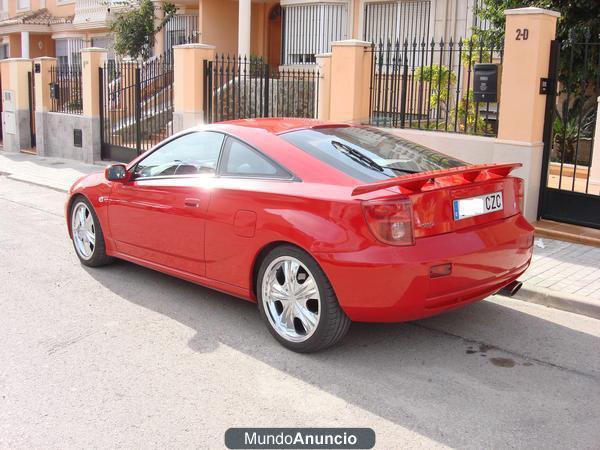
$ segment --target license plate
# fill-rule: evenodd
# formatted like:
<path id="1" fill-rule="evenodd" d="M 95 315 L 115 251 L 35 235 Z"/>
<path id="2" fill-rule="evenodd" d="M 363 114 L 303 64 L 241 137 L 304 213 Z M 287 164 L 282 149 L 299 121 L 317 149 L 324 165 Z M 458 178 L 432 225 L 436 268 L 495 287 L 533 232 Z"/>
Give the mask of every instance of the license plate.
<path id="1" fill-rule="evenodd" d="M 480 196 L 455 200 L 453 202 L 453 210 L 454 220 L 460 220 L 466 218 L 503 210 L 503 201 L 502 192 L 496 192 Z"/>

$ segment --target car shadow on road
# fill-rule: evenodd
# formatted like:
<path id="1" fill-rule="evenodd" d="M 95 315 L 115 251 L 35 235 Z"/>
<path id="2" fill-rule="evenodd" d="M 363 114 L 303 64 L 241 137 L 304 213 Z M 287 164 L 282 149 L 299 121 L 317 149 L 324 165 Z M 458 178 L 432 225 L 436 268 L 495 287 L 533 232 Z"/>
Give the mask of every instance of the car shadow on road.
<path id="1" fill-rule="evenodd" d="M 559 446 L 584 433 L 598 409 L 594 401 L 599 394 L 600 366 L 597 351 L 600 340 L 595 336 L 492 302 L 480 302 L 464 309 L 415 323 L 395 324 L 353 324 L 342 344 L 321 353 L 306 355 L 293 353 L 280 346 L 270 335 L 258 314 L 256 305 L 119 260 L 115 265 L 99 269 L 86 269 L 93 278 L 125 300 L 169 317 L 194 330 L 197 334 L 186 344 L 196 352 L 205 353 L 227 346 L 400 426 L 452 447 L 473 446 L 473 437 L 485 438 L 486 446 L 540 445 L 539 434 L 531 432 L 531 426 L 545 431 L 544 440 Z M 543 408 L 543 415 L 534 420 L 530 407 Z M 566 402 L 577 405 L 578 412 L 570 412 L 565 406 Z M 316 419 L 315 426 L 327 426 Z"/>

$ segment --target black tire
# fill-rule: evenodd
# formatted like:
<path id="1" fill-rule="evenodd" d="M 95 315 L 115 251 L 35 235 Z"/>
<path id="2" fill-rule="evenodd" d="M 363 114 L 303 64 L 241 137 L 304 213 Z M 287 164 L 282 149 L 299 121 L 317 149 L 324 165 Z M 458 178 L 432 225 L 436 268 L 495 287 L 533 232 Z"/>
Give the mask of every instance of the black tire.
<path id="1" fill-rule="evenodd" d="M 330 282 L 316 261 L 306 252 L 292 245 L 281 245 L 270 251 L 262 261 L 257 275 L 256 286 L 259 311 L 271 334 L 285 347 L 293 351 L 303 353 L 316 352 L 335 345 L 344 337 L 348 330 L 351 322 L 340 306 Z M 315 330 L 309 338 L 301 342 L 293 342 L 283 337 L 272 325 L 267 314 L 263 300 L 262 286 L 266 271 L 272 262 L 281 257 L 292 257 L 298 260 L 308 268 L 314 278 L 321 298 L 319 319 Z"/>
<path id="2" fill-rule="evenodd" d="M 73 201 L 70 208 L 69 221 L 73 235 L 73 243 L 76 255 L 83 265 L 91 267 L 100 267 L 111 263 L 114 259 L 106 254 L 106 249 L 104 237 L 100 222 L 96 214 L 94 209 L 88 200 L 83 196 L 77 196 Z M 81 254 L 77 246 L 75 238 L 75 231 L 72 226 L 72 217 L 79 204 L 84 204 L 90 213 L 93 221 L 93 227 L 95 235 L 95 243 L 91 255 L 87 258 Z"/>

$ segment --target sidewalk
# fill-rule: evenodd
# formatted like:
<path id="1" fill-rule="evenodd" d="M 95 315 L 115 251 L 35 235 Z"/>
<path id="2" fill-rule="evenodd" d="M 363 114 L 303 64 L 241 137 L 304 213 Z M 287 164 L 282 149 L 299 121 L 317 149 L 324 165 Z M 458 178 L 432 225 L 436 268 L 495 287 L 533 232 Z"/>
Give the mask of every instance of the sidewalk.
<path id="1" fill-rule="evenodd" d="M 40 157 L 23 153 L 6 153 L 2 151 L 0 146 L 0 173 L 8 174 L 8 178 L 26 182 L 66 192 L 77 179 L 89 173 L 102 171 L 107 164 L 92 165 L 65 159 L 46 157 Z"/>
<path id="2" fill-rule="evenodd" d="M 532 264 L 528 270 L 521 278 L 523 287 L 514 298 L 589 316 L 600 319 L 600 248 L 536 236 Z M 104 165 L 92 165 L 56 158 L 43 158 L 31 155 L 0 152 L 0 174 L 5 173 L 9 178 L 43 186 L 66 192 L 72 183 L 80 177 L 89 173 L 103 170 Z"/>
<path id="3" fill-rule="evenodd" d="M 549 238 L 536 236 L 534 243 L 534 253 L 530 267 L 521 278 L 523 285 L 522 289 L 516 294 L 515 298 L 589 316 L 600 319 L 600 248 L 587 245 L 562 241 Z"/>

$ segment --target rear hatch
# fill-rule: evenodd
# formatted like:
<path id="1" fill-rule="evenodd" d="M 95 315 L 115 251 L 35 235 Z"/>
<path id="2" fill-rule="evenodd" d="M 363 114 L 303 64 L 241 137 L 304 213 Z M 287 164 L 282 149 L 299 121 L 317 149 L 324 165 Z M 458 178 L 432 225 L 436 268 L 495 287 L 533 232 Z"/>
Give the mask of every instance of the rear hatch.
<path id="1" fill-rule="evenodd" d="M 511 171 L 522 165 L 516 164 L 486 164 L 438 170 L 403 176 L 379 182 L 368 183 L 357 187 L 353 190 L 353 196 L 359 196 L 370 193 L 377 197 L 393 197 L 399 194 L 410 199 L 412 207 L 412 217 L 414 238 L 437 235 L 456 231 L 480 225 L 513 216 L 521 212 L 523 197 L 523 183 L 521 179 L 508 176 Z"/>
<path id="2" fill-rule="evenodd" d="M 467 166 L 420 173 L 362 185 L 355 188 L 353 194 L 361 198 L 367 221 L 373 233 L 379 240 L 395 245 L 416 245 L 418 249 L 418 258 L 422 265 L 428 266 L 429 274 L 426 286 L 423 290 L 425 295 L 425 308 L 438 308 L 488 294 L 514 279 L 526 268 L 531 256 L 531 243 L 530 230 L 524 227 L 518 215 L 522 209 L 523 189 L 522 180 L 508 175 L 521 164 L 490 164 L 475 166 Z M 381 211 L 381 216 L 388 211 L 377 206 L 381 205 L 410 204 L 410 214 L 405 214 L 406 208 L 397 207 L 386 217 L 377 217 L 376 213 Z M 456 237 L 440 238 L 446 233 L 456 233 Z"/>

